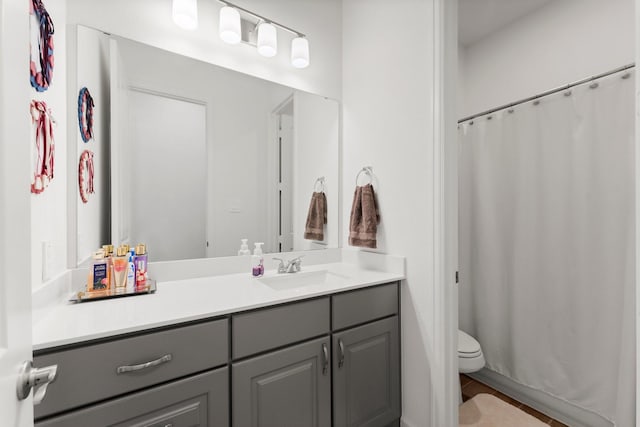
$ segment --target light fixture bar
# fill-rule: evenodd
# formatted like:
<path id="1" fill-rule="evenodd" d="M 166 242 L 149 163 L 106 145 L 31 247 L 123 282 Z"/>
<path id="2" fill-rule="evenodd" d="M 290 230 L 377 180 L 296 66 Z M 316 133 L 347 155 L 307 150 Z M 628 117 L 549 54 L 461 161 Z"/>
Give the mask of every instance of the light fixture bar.
<path id="1" fill-rule="evenodd" d="M 248 10 L 225 0 L 216 0 L 219 2 L 227 6 L 229 6 L 239 10 L 260 20 L 271 24 L 281 29 L 298 36 L 299 37 L 306 37 L 306 35 L 289 27 L 285 26 L 265 17 Z"/>

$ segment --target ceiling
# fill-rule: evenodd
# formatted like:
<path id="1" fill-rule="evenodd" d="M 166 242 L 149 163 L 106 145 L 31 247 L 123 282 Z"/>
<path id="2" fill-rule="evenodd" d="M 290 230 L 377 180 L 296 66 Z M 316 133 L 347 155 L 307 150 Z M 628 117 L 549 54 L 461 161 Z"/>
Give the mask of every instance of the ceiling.
<path id="1" fill-rule="evenodd" d="M 467 46 L 506 26 L 524 16 L 542 7 L 553 0 L 459 0 L 458 13 L 458 29 L 459 41 L 461 45 Z"/>

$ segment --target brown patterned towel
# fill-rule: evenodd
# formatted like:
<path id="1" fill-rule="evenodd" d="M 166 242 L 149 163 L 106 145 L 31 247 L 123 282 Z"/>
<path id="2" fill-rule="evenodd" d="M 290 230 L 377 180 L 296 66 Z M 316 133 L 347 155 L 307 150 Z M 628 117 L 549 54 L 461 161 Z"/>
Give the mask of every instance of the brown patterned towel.
<path id="1" fill-rule="evenodd" d="M 368 184 L 363 186 L 357 186 L 355 190 L 350 219 L 349 236 L 349 244 L 353 246 L 372 248 L 376 248 L 377 242 L 376 237 L 377 229 L 380 219 L 377 202 L 374 190 L 372 184 Z"/>
<path id="2" fill-rule="evenodd" d="M 304 238 L 310 240 L 324 240 L 324 225 L 327 224 L 327 200 L 324 192 L 314 192 L 311 199 L 305 229 Z"/>

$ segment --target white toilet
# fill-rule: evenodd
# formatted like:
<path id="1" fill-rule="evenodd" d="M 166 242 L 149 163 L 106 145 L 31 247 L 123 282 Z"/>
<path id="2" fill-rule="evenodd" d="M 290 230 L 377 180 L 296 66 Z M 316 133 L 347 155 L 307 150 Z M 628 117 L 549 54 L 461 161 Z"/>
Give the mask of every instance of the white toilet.
<path id="1" fill-rule="evenodd" d="M 479 342 L 474 338 L 463 331 L 458 330 L 458 357 L 459 373 L 470 373 L 478 371 L 484 367 L 485 361 Z"/>
<path id="2" fill-rule="evenodd" d="M 478 371 L 485 366 L 485 360 L 479 342 L 474 338 L 463 331 L 458 330 L 458 359 L 459 373 L 470 373 Z M 462 403 L 462 395 L 460 389 L 459 398 L 459 403 Z"/>

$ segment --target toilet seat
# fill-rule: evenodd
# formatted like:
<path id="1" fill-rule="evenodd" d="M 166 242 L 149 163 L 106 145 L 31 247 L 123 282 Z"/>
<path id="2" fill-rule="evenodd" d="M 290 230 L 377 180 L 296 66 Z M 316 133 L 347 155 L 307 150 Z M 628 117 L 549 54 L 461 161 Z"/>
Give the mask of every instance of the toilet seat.
<path id="1" fill-rule="evenodd" d="M 458 330 L 458 356 L 464 358 L 474 358 L 480 356 L 482 353 L 480 345 L 477 340 L 472 337 L 463 331 Z"/>

